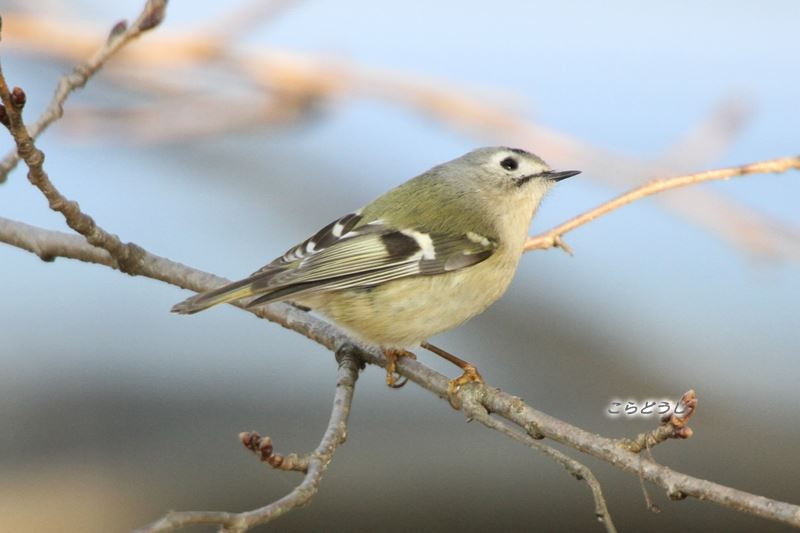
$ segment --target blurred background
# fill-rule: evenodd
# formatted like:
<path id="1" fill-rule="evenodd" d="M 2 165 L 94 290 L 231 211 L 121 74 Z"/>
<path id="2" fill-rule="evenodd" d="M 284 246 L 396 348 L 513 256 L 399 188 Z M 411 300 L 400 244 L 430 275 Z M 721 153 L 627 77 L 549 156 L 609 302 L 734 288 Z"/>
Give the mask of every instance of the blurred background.
<path id="1" fill-rule="evenodd" d="M 160 255 L 231 278 L 244 276 L 325 224 L 427 168 L 481 145 L 505 144 L 532 150 L 557 168 L 581 168 L 584 173 L 556 188 L 538 213 L 531 233 L 542 231 L 650 178 L 798 154 L 800 55 L 798 2 L 582 2 L 346 1 L 220 2 L 172 0 L 163 26 L 134 43 L 67 103 L 65 116 L 40 139 L 52 180 L 105 228 Z M 477 364 L 486 380 L 558 418 L 610 437 L 632 436 L 657 425 L 655 420 L 603 416 L 612 399 L 677 398 L 692 387 L 700 399 L 692 440 L 666 442 L 654 450 L 655 459 L 680 471 L 783 501 L 800 502 L 800 411 L 800 308 L 800 180 L 796 173 L 745 177 L 643 200 L 567 235 L 574 258 L 556 250 L 527 253 L 509 293 L 482 316 L 432 341 Z M 272 436 L 279 453 L 314 449 L 328 420 L 336 366 L 331 354 L 301 336 L 227 306 L 188 318 L 168 311 L 189 293 L 155 281 L 65 259 L 46 264 L 27 252 L 2 245 L 0 304 L 0 531 L 126 532 L 174 509 L 247 510 L 275 500 L 301 481 L 298 474 L 270 471 L 240 446 L 236 434 L 250 429 Z M 413 384 L 397 391 L 386 388 L 381 369 L 367 368 L 358 384 L 346 446 L 340 448 L 313 503 L 272 524 L 279 531 L 483 531 L 598 531 L 589 490 L 549 460 L 473 423 Z M 0 1 L 3 18 L 2 62 L 9 83 L 25 88 L 29 122 L 45 107 L 60 76 L 99 48 L 115 21 L 135 18 L 143 1 Z M 658 488 L 649 491 L 663 512 L 648 512 L 637 478 L 585 457 L 578 457 L 596 472 L 620 531 L 783 531 L 785 527 L 694 500 L 670 502 Z M 0 216 L 61 230 L 66 227 L 18 168 L 0 187 Z M 451 376 L 457 371 L 422 352 L 420 359 Z"/>

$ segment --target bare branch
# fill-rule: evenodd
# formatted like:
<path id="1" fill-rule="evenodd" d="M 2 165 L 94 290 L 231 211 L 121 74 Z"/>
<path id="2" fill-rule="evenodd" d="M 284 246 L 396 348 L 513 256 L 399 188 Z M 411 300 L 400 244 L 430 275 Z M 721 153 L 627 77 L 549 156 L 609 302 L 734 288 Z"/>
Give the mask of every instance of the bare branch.
<path id="1" fill-rule="evenodd" d="M 22 111 L 26 99 L 24 91 L 18 87 L 10 91 L 0 67 L 0 95 L 3 105 L 1 122 L 7 126 L 17 146 L 17 152 L 29 167 L 28 180 L 41 191 L 48 200 L 50 208 L 61 213 L 70 227 L 85 237 L 89 243 L 107 251 L 116 262 L 120 270 L 130 273 L 140 258 L 140 249 L 135 245 L 122 243 L 118 237 L 107 232 L 97 225 L 91 217 L 83 213 L 77 203 L 69 200 L 60 193 L 50 180 L 43 167 L 45 156 L 35 145 L 22 119 Z"/>
<path id="2" fill-rule="evenodd" d="M 560 464 L 577 479 L 586 481 L 591 490 L 595 505 L 595 516 L 604 526 L 608 533 L 613 533 L 617 531 L 610 514 L 599 482 L 590 469 L 581 463 L 556 449 L 543 443 L 529 435 L 514 429 L 507 424 L 492 417 L 483 405 L 477 402 L 475 396 L 469 396 L 463 400 L 462 410 L 468 418 L 478 421 L 484 425 L 499 432 L 504 435 L 546 455 Z"/>
<path id="3" fill-rule="evenodd" d="M 669 439 L 688 439 L 693 435 L 693 431 L 686 425 L 696 410 L 698 401 L 694 390 L 688 390 L 676 404 L 675 413 L 666 415 L 662 420 L 662 424 L 655 430 L 643 433 L 632 439 L 620 439 L 619 445 L 637 454 L 645 449 L 649 449 Z"/>
<path id="4" fill-rule="evenodd" d="M 549 438 L 636 475 L 641 474 L 647 480 L 664 489 L 673 500 L 689 496 L 713 502 L 725 507 L 791 525 L 800 526 L 800 506 L 763 497 L 683 474 L 644 458 L 626 448 L 625 442 L 593 434 L 534 409 L 520 399 L 499 390 L 476 384 L 466 384 L 461 389 L 462 402 L 472 405 L 478 402 L 491 412 L 518 426 L 531 436 Z M 287 304 L 280 303 L 245 310 L 293 330 L 335 352 L 346 344 L 358 344 L 337 327 Z M 142 259 L 136 273 L 198 292 L 218 287 L 229 281 L 225 279 L 143 251 Z M 448 378 L 415 360 L 403 358 L 397 362 L 397 372 L 444 400 L 448 400 Z M 0 217 L 0 241 L 8 242 L 12 240 L 3 236 L 2 232 L 13 232 L 15 242 L 21 242 L 25 250 L 32 250 L 37 242 L 51 242 L 66 234 L 25 225 Z M 86 261 L 90 254 L 91 244 L 73 240 L 69 243 L 65 242 L 61 248 L 62 256 Z M 359 357 L 367 363 L 385 367 L 387 362 L 381 351 L 365 346 L 359 346 Z"/>
<path id="5" fill-rule="evenodd" d="M 295 453 L 291 453 L 284 455 L 275 453 L 273 444 L 271 438 L 267 436 L 263 437 L 258 433 L 254 431 L 244 432 L 239 434 L 240 440 L 244 446 L 258 456 L 260 460 L 266 463 L 274 469 L 282 470 L 295 471 L 307 473 L 311 457 L 311 454 L 299 455 Z"/>
<path id="6" fill-rule="evenodd" d="M 90 263 L 94 263 L 117 268 L 116 262 L 106 250 L 89 245 L 83 236 L 52 231 L 43 230 L 35 226 L 31 226 L 22 222 L 14 221 L 0 217 L 0 241 L 15 247 L 34 253 L 42 260 L 48 262 L 54 261 L 58 257 L 67 257 Z"/>
<path id="7" fill-rule="evenodd" d="M 529 238 L 525 245 L 525 251 L 565 246 L 562 239 L 564 234 L 592 221 L 621 207 L 644 197 L 665 191 L 714 180 L 726 180 L 734 177 L 752 174 L 775 173 L 781 173 L 791 169 L 800 169 L 800 156 L 792 157 L 778 158 L 740 166 L 713 170 L 681 176 L 653 180 L 627 192 L 550 230 Z"/>
<path id="8" fill-rule="evenodd" d="M 75 67 L 72 73 L 61 78 L 50 103 L 35 123 L 26 131 L 30 137 L 35 139 L 54 122 L 62 116 L 64 111 L 63 104 L 72 92 L 83 87 L 92 76 L 114 55 L 127 44 L 138 37 L 143 33 L 154 28 L 160 24 L 165 15 L 167 0 L 148 0 L 140 14 L 130 27 L 125 21 L 118 22 L 112 29 L 104 45 L 98 50 L 85 62 Z M 4 182 L 9 174 L 16 166 L 20 157 L 16 151 L 12 151 L 0 161 L 0 183 Z"/>
<path id="9" fill-rule="evenodd" d="M 336 352 L 339 367 L 332 411 L 326 431 L 320 443 L 314 451 L 303 458 L 304 468 L 285 468 L 305 472 L 304 480 L 288 494 L 282 498 L 264 507 L 251 511 L 240 513 L 197 511 L 181 512 L 171 512 L 156 522 L 141 529 L 139 533 L 150 533 L 172 531 L 189 525 L 210 524 L 221 526 L 221 531 L 228 533 L 241 533 L 257 525 L 271 521 L 297 507 L 307 504 L 318 491 L 322 477 L 333 457 L 336 450 L 346 439 L 347 423 L 352 403 L 355 384 L 362 364 L 356 347 L 344 346 Z M 250 442 L 255 442 L 253 434 L 247 434 L 249 447 Z M 262 441 L 259 435 L 257 440 Z"/>
<path id="10" fill-rule="evenodd" d="M 664 489 L 669 497 L 674 500 L 683 499 L 690 496 L 702 500 L 707 500 L 728 508 L 795 526 L 800 526 L 800 506 L 763 497 L 683 474 L 644 458 L 626 449 L 613 439 L 600 436 L 570 425 L 534 409 L 518 398 L 499 391 L 492 390 L 486 392 L 475 389 L 483 388 L 471 384 L 469 389 L 462 393 L 477 394 L 488 411 L 498 415 L 524 428 L 567 445 L 587 454 L 610 463 L 633 474 L 638 475 Z"/>

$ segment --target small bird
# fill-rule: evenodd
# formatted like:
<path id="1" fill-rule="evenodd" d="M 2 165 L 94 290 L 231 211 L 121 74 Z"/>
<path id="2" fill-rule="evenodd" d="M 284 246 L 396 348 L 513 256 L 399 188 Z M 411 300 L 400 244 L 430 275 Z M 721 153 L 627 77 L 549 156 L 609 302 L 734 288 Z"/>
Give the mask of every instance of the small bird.
<path id="1" fill-rule="evenodd" d="M 339 218 L 245 279 L 194 296 L 173 306 L 173 313 L 192 314 L 215 305 L 249 298 L 246 308 L 281 300 L 320 312 L 363 342 L 379 347 L 387 357 L 387 385 L 401 387 L 395 376 L 397 357 L 414 355 L 406 349 L 422 346 L 462 368 L 464 374 L 450 382 L 448 391 L 451 396 L 466 382 L 483 381 L 475 366 L 426 342 L 427 338 L 455 327 L 480 313 L 502 296 L 512 280 L 522 253 L 530 222 L 544 195 L 559 181 L 577 174 L 581 171 L 553 171 L 541 158 L 518 148 L 483 147 L 435 167 L 389 191 L 361 209 Z"/>

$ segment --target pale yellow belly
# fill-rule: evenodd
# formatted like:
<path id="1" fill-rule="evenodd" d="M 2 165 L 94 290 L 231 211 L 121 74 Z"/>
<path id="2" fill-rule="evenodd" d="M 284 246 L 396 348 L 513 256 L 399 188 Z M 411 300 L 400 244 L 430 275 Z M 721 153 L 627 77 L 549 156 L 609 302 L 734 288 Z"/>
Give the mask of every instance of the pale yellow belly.
<path id="1" fill-rule="evenodd" d="M 348 290 L 319 294 L 298 302 L 318 310 L 363 341 L 386 348 L 407 348 L 415 346 L 435 334 L 455 327 L 486 309 L 504 293 L 514 275 L 520 254 L 499 249 L 493 256 L 481 263 L 457 272 L 433 276 L 421 276 L 396 280 L 371 289 Z"/>

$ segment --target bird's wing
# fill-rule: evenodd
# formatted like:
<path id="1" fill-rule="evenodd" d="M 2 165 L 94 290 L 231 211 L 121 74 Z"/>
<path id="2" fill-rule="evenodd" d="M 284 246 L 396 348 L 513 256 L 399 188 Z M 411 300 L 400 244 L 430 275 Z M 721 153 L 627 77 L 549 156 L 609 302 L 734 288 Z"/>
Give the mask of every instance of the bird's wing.
<path id="1" fill-rule="evenodd" d="M 493 254 L 497 246 L 496 240 L 471 232 L 463 234 L 451 234 L 439 232 L 427 233 L 418 229 L 400 229 L 386 224 L 380 220 L 359 226 L 353 218 L 358 214 L 351 214 L 327 226 L 308 240 L 293 248 L 281 257 L 254 275 L 253 286 L 254 292 L 264 295 L 252 301 L 250 306 L 287 298 L 291 295 L 308 294 L 358 287 L 370 287 L 392 280 L 410 276 L 443 274 L 471 266 L 485 260 Z"/>
<path id="2" fill-rule="evenodd" d="M 351 213 L 326 226 L 309 239 L 289 250 L 285 254 L 247 278 L 191 298 L 175 306 L 172 310 L 182 313 L 192 313 L 220 303 L 256 296 L 247 306 L 288 299 L 294 296 L 307 295 L 349 288 L 370 287 L 389 281 L 410 276 L 443 274 L 471 266 L 485 260 L 493 254 L 497 246 L 496 239 L 471 232 L 456 234 L 437 232 L 427 233 L 422 229 L 397 228 L 378 220 L 360 225 L 361 217 L 359 213 Z"/>

